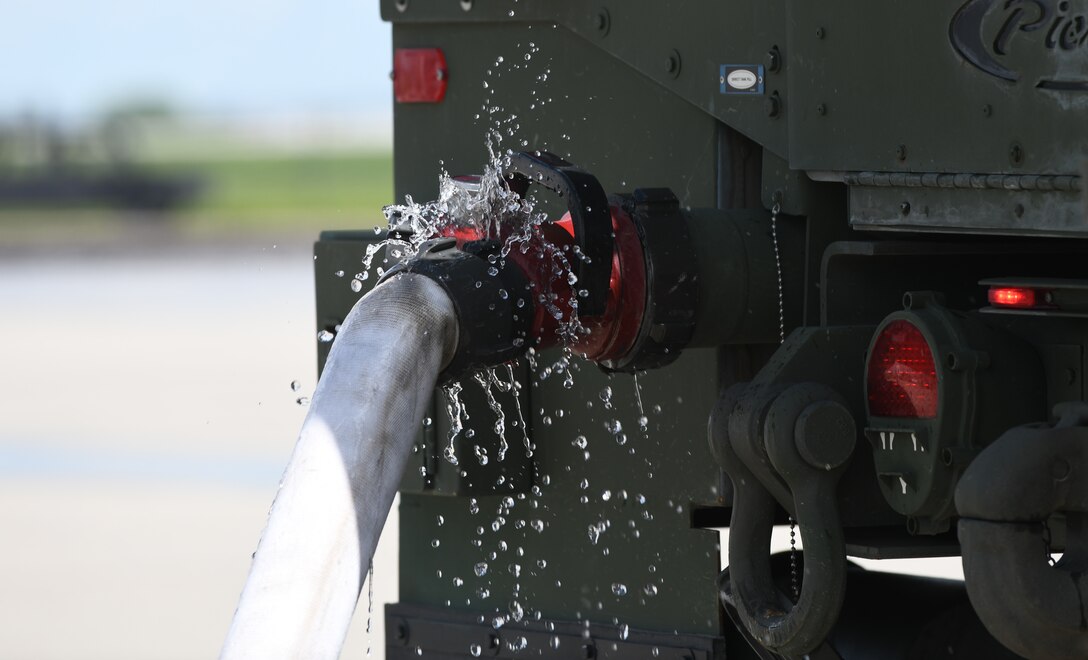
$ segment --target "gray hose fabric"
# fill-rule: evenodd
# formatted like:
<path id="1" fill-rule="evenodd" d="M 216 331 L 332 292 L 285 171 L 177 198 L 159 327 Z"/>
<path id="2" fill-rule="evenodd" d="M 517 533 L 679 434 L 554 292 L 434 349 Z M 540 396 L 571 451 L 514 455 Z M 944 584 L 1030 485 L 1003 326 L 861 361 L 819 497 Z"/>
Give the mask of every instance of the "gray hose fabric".
<path id="1" fill-rule="evenodd" d="M 457 319 L 453 304 L 440 286 L 426 277 L 403 273 L 378 286 L 353 307 L 336 338 L 270 514 L 220 657 L 225 660 L 241 658 L 280 659 L 333 659 L 339 656 L 375 548 L 439 373 L 452 357 L 457 345 Z"/>

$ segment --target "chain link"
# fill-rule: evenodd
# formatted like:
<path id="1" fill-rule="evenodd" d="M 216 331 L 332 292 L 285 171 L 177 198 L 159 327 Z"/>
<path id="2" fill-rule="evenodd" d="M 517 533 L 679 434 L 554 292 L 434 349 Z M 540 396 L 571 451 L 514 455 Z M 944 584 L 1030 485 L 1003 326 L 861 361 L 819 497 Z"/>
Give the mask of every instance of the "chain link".
<path id="1" fill-rule="evenodd" d="M 775 259 L 777 279 L 779 338 L 780 345 L 785 341 L 784 309 L 784 296 L 781 259 L 777 231 L 777 219 L 781 209 L 780 202 L 774 202 L 771 211 L 771 230 Z M 792 593 L 794 602 L 799 599 L 800 591 L 800 579 L 798 568 L 796 542 L 796 522 L 791 515 L 789 521 L 790 545 L 789 562 Z"/>
<path id="2" fill-rule="evenodd" d="M 778 215 L 781 209 L 780 203 L 775 202 L 771 210 L 771 225 L 772 239 L 775 257 L 777 280 L 778 306 L 779 336 L 779 340 L 780 344 L 784 343 L 785 336 L 784 313 L 784 297 L 781 259 L 777 231 L 777 223 Z"/>

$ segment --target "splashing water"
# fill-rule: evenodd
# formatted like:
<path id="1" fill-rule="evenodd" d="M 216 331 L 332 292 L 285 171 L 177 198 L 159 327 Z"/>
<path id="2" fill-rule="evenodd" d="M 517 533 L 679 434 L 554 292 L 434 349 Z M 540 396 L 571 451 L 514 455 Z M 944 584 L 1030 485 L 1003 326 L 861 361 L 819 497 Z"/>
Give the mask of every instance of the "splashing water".
<path id="1" fill-rule="evenodd" d="M 490 377 L 482 372 L 478 372 L 474 374 L 474 378 L 484 391 L 487 401 L 489 407 L 496 416 L 496 421 L 494 427 L 495 432 L 499 439 L 499 444 L 497 458 L 500 462 L 504 460 L 508 448 L 508 444 L 505 438 L 505 415 L 500 404 L 496 398 L 492 390 L 492 386 L 495 379 L 493 371 L 490 371 Z"/>
<path id="2" fill-rule="evenodd" d="M 515 408 L 518 416 L 518 424 L 523 436 L 523 443 L 528 457 L 532 457 L 532 444 L 528 436 L 526 424 L 522 409 L 519 390 L 521 385 L 514 373 L 512 364 L 508 363 L 505 365 L 510 382 L 509 383 L 514 395 Z"/>
<path id="3" fill-rule="evenodd" d="M 459 396 L 462 389 L 460 382 L 453 382 L 441 388 L 447 401 L 446 406 L 447 415 L 450 421 L 450 429 L 447 441 L 447 445 L 443 453 L 446 460 L 453 465 L 458 465 L 455 448 L 455 439 L 461 433 L 463 426 L 463 420 L 468 418 Z"/>

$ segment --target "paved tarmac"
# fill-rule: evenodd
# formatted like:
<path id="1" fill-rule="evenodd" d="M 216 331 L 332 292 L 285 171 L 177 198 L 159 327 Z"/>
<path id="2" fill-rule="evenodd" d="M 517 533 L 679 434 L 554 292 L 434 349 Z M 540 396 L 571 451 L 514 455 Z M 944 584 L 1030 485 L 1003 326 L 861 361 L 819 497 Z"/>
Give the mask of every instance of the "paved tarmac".
<path id="1" fill-rule="evenodd" d="M 252 238 L 221 243 L 174 242 L 150 235 L 117 248 L 38 244 L 27 250 L 5 244 L 0 262 L 0 658 L 15 660 L 209 658 L 217 655 L 279 480 L 306 410 L 295 399 L 311 392 L 315 384 L 311 237 Z M 342 658 L 364 658 L 370 641 L 382 658 L 381 606 L 396 597 L 396 523 L 386 533 L 377 559 L 374 633 L 366 635 L 366 592 Z"/>

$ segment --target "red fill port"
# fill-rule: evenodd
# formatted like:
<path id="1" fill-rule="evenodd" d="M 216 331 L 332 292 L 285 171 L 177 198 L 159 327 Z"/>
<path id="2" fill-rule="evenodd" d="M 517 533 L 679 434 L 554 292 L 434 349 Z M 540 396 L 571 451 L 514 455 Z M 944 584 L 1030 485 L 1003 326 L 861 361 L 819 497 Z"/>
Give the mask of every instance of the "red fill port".
<path id="1" fill-rule="evenodd" d="M 885 326 L 881 331 L 870 354 L 867 371 L 867 384 L 870 413 L 874 416 L 913 418 L 936 418 L 938 410 L 938 377 L 932 351 L 922 332 L 913 324 L 904 320 L 895 320 Z"/>

